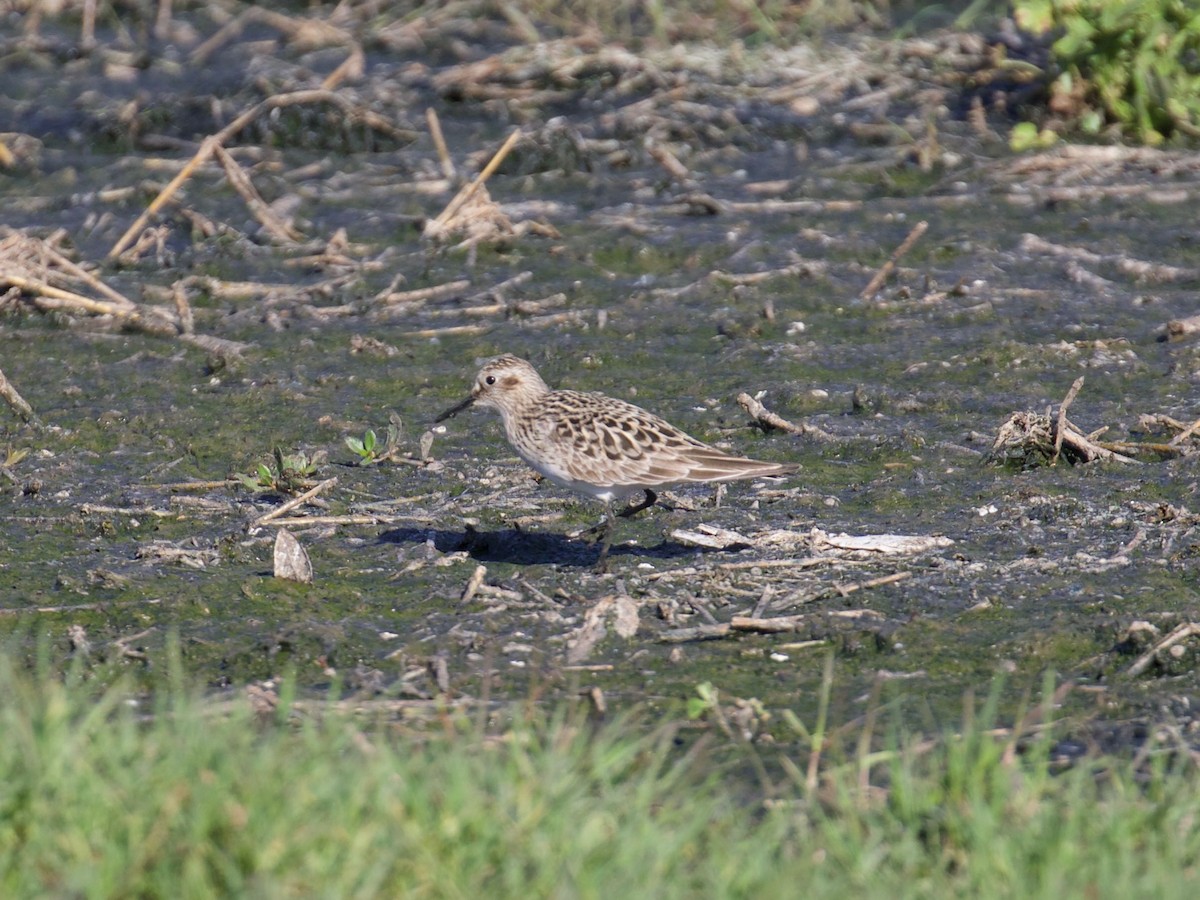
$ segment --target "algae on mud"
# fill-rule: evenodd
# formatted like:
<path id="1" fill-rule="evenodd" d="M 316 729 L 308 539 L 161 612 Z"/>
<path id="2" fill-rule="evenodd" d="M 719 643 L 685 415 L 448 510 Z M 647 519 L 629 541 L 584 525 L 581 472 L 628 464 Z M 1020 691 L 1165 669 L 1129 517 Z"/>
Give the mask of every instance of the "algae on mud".
<path id="1" fill-rule="evenodd" d="M 1071 411 L 1076 422 L 1135 435 L 1143 413 L 1193 421 L 1196 345 L 1156 341 L 1161 325 L 1190 311 L 1197 270 L 1190 211 L 1200 192 L 1200 164 L 1188 153 L 1084 147 L 1014 158 L 955 110 L 982 43 L 971 36 L 943 36 L 939 78 L 922 42 L 620 53 L 555 40 L 531 49 L 500 19 L 424 22 L 434 51 L 420 64 L 387 16 L 358 23 L 372 37 L 362 78 L 340 88 L 354 105 L 424 134 L 417 110 L 436 107 L 457 169 L 473 172 L 518 119 L 524 138 L 487 188 L 509 218 L 544 222 L 556 232 L 448 248 L 421 243 L 412 218 L 437 214 L 454 192 L 431 142 L 342 150 L 351 121 L 328 111 L 299 127 L 291 118 L 229 148 L 263 196 L 308 237 L 299 246 L 274 245 L 218 168 L 202 166 L 122 265 L 101 260 L 202 139 L 274 92 L 311 87 L 339 47 L 282 46 L 268 59 L 251 33 L 215 49 L 215 62 L 199 69 L 150 50 L 144 69 L 106 68 L 130 36 L 104 31 L 95 53 L 54 73 L 10 62 L 5 75 L 23 83 L 0 109 L 41 144 L 25 172 L 0 171 L 7 226 L 46 241 L 120 291 L 183 321 L 186 304 L 197 334 L 245 345 L 228 353 L 61 310 L 38 309 L 19 291 L 0 298 L 3 369 L 49 427 L 40 432 L 3 418 L 1 442 L 33 452 L 4 470 L 0 629 L 28 636 L 48 629 L 63 660 L 87 647 L 90 658 L 161 667 L 167 633 L 178 632 L 188 667 L 213 684 L 243 685 L 293 668 L 306 691 L 351 672 L 364 691 L 523 697 L 532 689 L 569 694 L 580 675 L 564 667 L 564 647 L 598 599 L 623 592 L 640 606 L 639 633 L 600 642 L 585 677 L 610 698 L 679 703 L 702 681 L 777 708 L 812 709 L 821 674 L 804 642 L 818 639 L 838 653 L 837 712 L 852 719 L 881 678 L 896 701 L 919 695 L 938 720 L 957 710 L 963 690 L 1011 671 L 1002 707 L 1010 713 L 1050 667 L 1104 697 L 1107 716 L 1157 716 L 1166 698 L 1192 697 L 1196 675 L 1185 673 L 1196 643 L 1134 679 L 1124 674 L 1142 649 L 1129 630 L 1146 621 L 1161 633 L 1198 615 L 1192 568 L 1194 478 L 1186 458 L 1120 468 L 993 470 L 980 465 L 995 429 L 1014 411 L 1054 405 L 1082 370 L 1089 387 Z M 680 491 L 673 508 L 634 522 L 615 551 L 622 582 L 586 575 L 594 551 L 560 537 L 593 511 L 529 480 L 489 422 L 437 438 L 427 463 L 418 442 L 432 416 L 458 394 L 479 360 L 504 350 L 530 357 L 552 380 L 635 400 L 701 437 L 801 462 L 803 476 L 784 493 L 733 489 L 718 507 L 706 492 Z M 290 524 L 313 560 L 314 585 L 278 584 L 269 577 L 272 533 L 245 527 L 279 499 L 230 487 L 180 488 L 252 471 L 274 450 L 326 454 L 340 484 L 316 515 L 374 517 L 375 524 Z M 815 524 L 831 532 L 948 534 L 954 549 L 916 559 L 844 558 L 822 569 L 783 565 Z M 673 645 L 655 641 L 668 624 L 720 620 L 756 607 L 768 586 L 774 615 L 812 614 L 807 632 Z M 702 552 L 669 537 L 701 523 L 753 534 L 794 530 L 793 549 Z M 784 416 L 818 423 L 835 441 L 758 433 L 733 398 L 761 390 Z M 411 461 L 359 467 L 344 438 L 383 429 L 395 412 Z M 917 220 L 931 226 L 873 300 L 858 294 Z M 52 122 L 22 101 L 53 83 L 89 89 Z M 136 87 L 156 90 L 152 135 L 115 113 Z M 910 579 L 832 600 L 828 589 L 900 572 Z M 478 563 L 488 572 L 469 603 L 459 599 Z M 196 36 L 213 30 L 201 11 L 185 10 Z M 1074 694 L 1070 713 L 1092 717 L 1090 695 Z M 879 618 L 841 619 L 828 613 L 860 608 Z M 122 147 L 88 138 L 125 130 Z"/>

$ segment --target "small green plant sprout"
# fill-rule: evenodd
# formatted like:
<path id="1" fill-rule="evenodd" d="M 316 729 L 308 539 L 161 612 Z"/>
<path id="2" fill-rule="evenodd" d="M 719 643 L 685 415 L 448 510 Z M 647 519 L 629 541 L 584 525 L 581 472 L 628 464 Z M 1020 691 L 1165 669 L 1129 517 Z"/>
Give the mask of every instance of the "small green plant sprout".
<path id="1" fill-rule="evenodd" d="M 727 700 L 728 708 L 722 708 L 719 690 L 709 682 L 704 682 L 696 686 L 696 696 L 689 699 L 686 708 L 689 719 L 695 720 L 704 719 L 716 725 L 729 737 L 750 741 L 763 730 L 771 718 L 771 714 L 758 698 L 731 698 Z"/>
<path id="2" fill-rule="evenodd" d="M 360 459 L 360 465 L 368 465 L 379 460 L 375 451 L 376 447 L 376 433 L 369 428 L 361 439 L 351 436 L 345 437 L 345 442 L 351 451 L 358 455 Z"/>
<path id="3" fill-rule="evenodd" d="M 366 466 L 392 459 L 401 448 L 403 433 L 403 423 L 396 414 L 392 412 L 387 428 L 386 435 L 381 448 L 376 433 L 371 429 L 367 430 L 362 439 L 351 436 L 345 438 L 346 446 L 359 457 L 359 465 Z"/>
<path id="4" fill-rule="evenodd" d="M 1045 149 L 1055 144 L 1058 140 L 1058 135 L 1050 129 L 1039 129 L 1033 122 L 1022 122 L 1015 125 L 1011 131 L 1009 145 L 1014 152 L 1022 152 L 1035 149 Z"/>
<path id="5" fill-rule="evenodd" d="M 688 699 L 686 706 L 688 719 L 698 720 L 713 710 L 719 708 L 719 691 L 709 682 L 704 682 L 696 686 L 696 696 Z"/>
<path id="6" fill-rule="evenodd" d="M 272 492 L 293 494 L 312 486 L 311 478 L 317 471 L 324 458 L 324 453 L 317 453 L 310 456 L 302 452 L 287 455 L 277 446 L 273 451 L 273 466 L 260 463 L 253 474 L 236 473 L 235 477 L 246 488 L 257 493 Z"/>

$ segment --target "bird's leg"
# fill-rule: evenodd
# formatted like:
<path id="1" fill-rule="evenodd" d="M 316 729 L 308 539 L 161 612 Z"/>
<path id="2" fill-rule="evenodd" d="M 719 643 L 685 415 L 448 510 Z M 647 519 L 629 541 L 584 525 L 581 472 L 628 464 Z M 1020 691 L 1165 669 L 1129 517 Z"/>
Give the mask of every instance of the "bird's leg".
<path id="1" fill-rule="evenodd" d="M 612 503 L 605 503 L 605 516 L 589 528 L 582 528 L 570 534 L 571 538 L 588 538 L 595 540 L 599 538 L 600 533 L 608 527 L 608 522 L 612 517 Z M 616 515 L 625 518 L 635 516 L 644 509 L 648 509 L 659 501 L 659 496 L 647 487 L 642 487 L 647 496 L 638 504 L 630 504 Z"/>
<path id="2" fill-rule="evenodd" d="M 607 570 L 607 558 L 611 546 L 613 529 L 613 515 L 610 501 L 605 503 L 605 512 L 602 524 L 596 528 L 603 527 L 603 537 L 600 552 L 595 567 L 596 574 L 605 574 Z"/>
<path id="3" fill-rule="evenodd" d="M 604 530 L 610 528 L 610 521 L 612 517 L 610 502 L 605 507 L 606 512 L 604 517 L 594 526 L 571 533 L 569 537 L 576 538 L 586 537 L 594 540 Z M 649 489 L 643 489 L 645 496 L 641 503 L 631 505 L 616 515 L 627 518 L 652 506 L 657 502 L 657 494 Z"/>
<path id="4" fill-rule="evenodd" d="M 652 506 L 656 503 L 658 498 L 656 493 L 648 488 L 644 488 L 644 500 L 637 505 L 631 504 L 624 510 L 619 515 L 626 518 L 630 517 Z"/>
<path id="5" fill-rule="evenodd" d="M 606 526 L 607 518 L 606 514 L 594 525 L 568 533 L 568 537 L 572 539 L 584 539 L 590 543 L 594 543 L 599 537 Z"/>
<path id="6" fill-rule="evenodd" d="M 604 515 L 600 522 L 589 528 L 573 533 L 571 537 L 588 537 L 594 540 L 599 539 L 601 543 L 600 553 L 596 563 L 595 570 L 599 575 L 607 572 L 607 559 L 613 538 L 614 516 L 611 500 L 604 503 Z M 617 515 L 624 517 L 629 517 L 654 505 L 658 499 L 655 492 L 647 488 L 643 490 L 645 495 L 642 503 L 632 504 Z"/>

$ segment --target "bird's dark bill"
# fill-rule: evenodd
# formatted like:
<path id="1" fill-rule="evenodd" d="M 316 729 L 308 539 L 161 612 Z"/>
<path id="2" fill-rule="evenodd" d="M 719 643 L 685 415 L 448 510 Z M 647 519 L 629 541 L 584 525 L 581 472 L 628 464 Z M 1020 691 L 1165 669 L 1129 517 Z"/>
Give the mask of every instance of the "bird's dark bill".
<path id="1" fill-rule="evenodd" d="M 438 415 L 434 421 L 435 424 L 443 421 L 456 415 L 471 405 L 474 401 L 474 397 L 469 396 L 460 403 Z"/>

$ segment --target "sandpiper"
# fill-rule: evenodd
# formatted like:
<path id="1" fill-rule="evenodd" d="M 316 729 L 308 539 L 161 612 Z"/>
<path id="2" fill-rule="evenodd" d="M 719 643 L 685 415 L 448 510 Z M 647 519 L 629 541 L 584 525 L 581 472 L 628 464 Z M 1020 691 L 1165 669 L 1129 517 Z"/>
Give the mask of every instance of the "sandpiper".
<path id="1" fill-rule="evenodd" d="M 510 355 L 503 355 L 486 362 L 476 377 L 470 396 L 435 419 L 440 423 L 474 404 L 499 411 L 508 442 L 528 465 L 556 484 L 598 500 L 604 504 L 603 539 L 596 570 L 603 572 L 612 539 L 613 502 L 644 491 L 645 501 L 620 513 L 625 517 L 656 503 L 656 489 L 687 482 L 720 482 L 793 473 L 799 467 L 729 455 L 694 438 L 655 415 L 635 405 L 602 394 L 550 389 L 529 361 Z"/>

